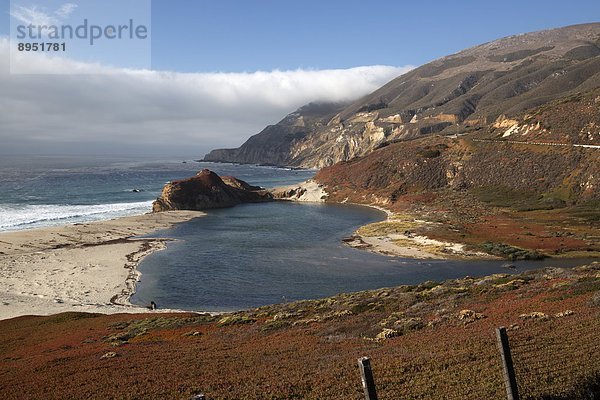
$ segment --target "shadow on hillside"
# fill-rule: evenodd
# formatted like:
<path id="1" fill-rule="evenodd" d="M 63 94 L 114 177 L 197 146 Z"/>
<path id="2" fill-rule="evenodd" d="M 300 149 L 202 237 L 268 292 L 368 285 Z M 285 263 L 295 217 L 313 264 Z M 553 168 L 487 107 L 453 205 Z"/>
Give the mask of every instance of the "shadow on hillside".
<path id="1" fill-rule="evenodd" d="M 561 395 L 549 395 L 540 397 L 541 400 L 596 400 L 600 399 L 600 372 L 579 382 L 579 384 L 570 391 Z"/>

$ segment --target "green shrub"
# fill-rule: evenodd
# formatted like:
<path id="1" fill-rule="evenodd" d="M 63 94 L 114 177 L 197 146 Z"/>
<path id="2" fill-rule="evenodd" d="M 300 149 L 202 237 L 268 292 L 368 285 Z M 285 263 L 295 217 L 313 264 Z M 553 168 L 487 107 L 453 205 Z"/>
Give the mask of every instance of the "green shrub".
<path id="1" fill-rule="evenodd" d="M 229 315 L 220 319 L 218 323 L 219 326 L 226 326 L 243 324 L 247 324 L 256 322 L 256 320 L 242 315 Z"/>
<path id="2" fill-rule="evenodd" d="M 481 245 L 481 249 L 490 254 L 510 259 L 511 260 L 539 260 L 545 258 L 545 256 L 535 251 L 527 250 L 511 246 L 503 243 L 486 242 Z"/>
<path id="3" fill-rule="evenodd" d="M 426 158 L 436 158 L 440 156 L 441 154 L 440 150 L 436 149 L 424 149 L 418 152 L 418 153 L 421 157 Z"/>

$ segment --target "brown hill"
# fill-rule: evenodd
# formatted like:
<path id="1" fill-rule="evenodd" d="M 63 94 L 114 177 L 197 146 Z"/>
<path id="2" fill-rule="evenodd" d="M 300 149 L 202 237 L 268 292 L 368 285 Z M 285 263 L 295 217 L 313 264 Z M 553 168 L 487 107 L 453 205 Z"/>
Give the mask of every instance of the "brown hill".
<path id="1" fill-rule="evenodd" d="M 348 106 L 335 115 L 334 108 L 319 110 L 313 117 L 318 123 L 308 125 L 296 137 L 288 122 L 264 129 L 238 149 L 212 152 L 205 160 L 278 164 L 319 168 L 367 154 L 378 147 L 394 141 L 412 139 L 434 134 L 460 134 L 473 127 L 486 127 L 502 115 L 510 117 L 558 98 L 600 87 L 600 22 L 512 36 L 471 48 L 429 63 L 395 79 L 371 94 Z"/>
<path id="2" fill-rule="evenodd" d="M 316 180 L 326 185 L 333 194 L 344 189 L 355 191 L 354 197 L 376 196 L 382 204 L 392 204 L 405 195 L 448 189 L 463 191 L 487 187 L 507 189 L 537 196 L 549 204 L 571 205 L 600 198 L 600 88 L 589 92 L 576 94 L 530 110 L 508 119 L 503 116 L 485 129 L 476 129 L 464 135 L 447 137 L 440 135 L 403 142 L 396 142 L 375 150 L 365 157 L 361 157 L 323 169 L 316 175 Z"/>
<path id="3" fill-rule="evenodd" d="M 408 214 L 402 219 L 429 221 L 425 224 L 412 224 L 411 230 L 433 239 L 467 244 L 476 250 L 510 258 L 521 249 L 543 255 L 597 256 L 600 249 L 600 126 L 600 88 L 591 91 L 566 97 L 508 118 L 501 117 L 493 124 L 460 136 L 436 135 L 418 139 L 393 143 L 378 149 L 365 156 L 324 168 L 315 177 L 315 181 L 324 186 L 329 196 L 327 200 L 379 205 L 401 214 Z M 394 223 L 375 228 L 374 236 L 395 232 Z"/>

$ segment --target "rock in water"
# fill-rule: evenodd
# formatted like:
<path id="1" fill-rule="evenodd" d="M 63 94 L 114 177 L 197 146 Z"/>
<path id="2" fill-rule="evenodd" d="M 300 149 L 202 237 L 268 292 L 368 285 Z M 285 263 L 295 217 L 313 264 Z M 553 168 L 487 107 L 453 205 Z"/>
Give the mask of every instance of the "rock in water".
<path id="1" fill-rule="evenodd" d="M 208 169 L 204 169 L 195 176 L 191 178 L 170 182 L 164 187 L 160 196 L 153 204 L 153 212 L 157 212 L 173 210 L 204 210 L 208 209 L 232 207 L 239 204 L 246 203 L 272 201 L 272 195 L 267 191 L 259 187 L 252 186 L 245 182 L 233 177 L 226 177 L 222 178 Z"/>

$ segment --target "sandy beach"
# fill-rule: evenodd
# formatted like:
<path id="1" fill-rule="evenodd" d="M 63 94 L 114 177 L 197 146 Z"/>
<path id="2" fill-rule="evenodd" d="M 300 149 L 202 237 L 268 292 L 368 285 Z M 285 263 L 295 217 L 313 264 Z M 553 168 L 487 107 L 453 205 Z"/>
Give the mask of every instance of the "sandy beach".
<path id="1" fill-rule="evenodd" d="M 167 212 L 120 218 L 111 220 L 12 232 L 0 233 L 0 320 L 23 315 L 46 315 L 69 311 L 79 311 L 104 313 L 143 312 L 149 310 L 131 305 L 129 301 L 139 277 L 136 267 L 141 259 L 152 252 L 163 249 L 168 238 L 140 239 L 135 236 L 146 235 L 205 214 L 201 212 L 185 211 Z"/>

